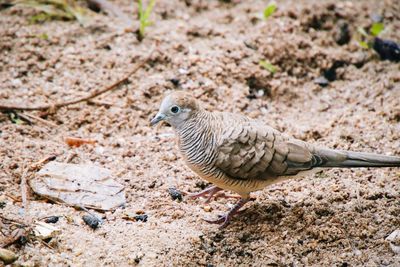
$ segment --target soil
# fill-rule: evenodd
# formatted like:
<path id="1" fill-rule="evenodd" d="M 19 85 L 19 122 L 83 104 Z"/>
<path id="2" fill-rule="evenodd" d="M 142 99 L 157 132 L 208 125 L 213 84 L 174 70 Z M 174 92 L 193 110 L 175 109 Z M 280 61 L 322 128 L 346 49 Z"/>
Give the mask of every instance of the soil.
<path id="1" fill-rule="evenodd" d="M 124 30 L 117 18 L 99 13 L 84 27 L 75 21 L 49 21 L 39 24 L 30 24 L 29 19 L 35 12 L 28 8 L 13 7 L 0 10 L 0 103 L 24 106 L 33 106 L 77 98 L 109 84 L 123 77 L 145 57 L 152 46 L 156 48 L 149 62 L 117 89 L 87 102 L 61 108 L 54 113 L 39 111 L 24 112 L 46 120 L 32 119 L 32 124 L 12 122 L 7 113 L 0 113 L 0 199 L 5 206 L 0 209 L 1 216 L 22 220 L 21 203 L 8 197 L 20 198 L 21 175 L 29 165 L 55 153 L 59 162 L 93 163 L 112 170 L 118 182 L 125 186 L 127 205 L 113 212 L 99 213 L 105 222 L 95 231 L 82 221 L 83 211 L 47 201 L 31 193 L 28 214 L 33 219 L 54 215 L 62 216 L 55 226 L 61 229 L 61 234 L 49 242 L 50 248 L 33 239 L 25 245 L 16 244 L 8 247 L 20 256 L 15 264 L 26 266 L 132 266 L 400 266 L 400 256 L 392 251 L 385 237 L 400 227 L 400 172 L 399 168 L 365 169 L 335 169 L 325 170 L 274 185 L 254 193 L 255 200 L 246 205 L 244 211 L 223 230 L 204 222 L 202 218 L 214 218 L 228 210 L 234 200 L 219 199 L 206 205 L 200 200 L 173 200 L 168 191 L 172 187 L 189 192 L 200 191 L 206 184 L 186 167 L 176 146 L 173 130 L 165 125 L 151 128 L 148 121 L 156 112 L 164 94 L 172 90 L 189 90 L 210 110 L 239 112 L 258 119 L 297 138 L 333 148 L 380 153 L 390 155 L 400 155 L 400 64 L 382 60 L 371 50 L 365 50 L 358 45 L 356 27 L 370 27 L 372 15 L 380 15 L 386 25 L 381 37 L 400 42 L 400 7 L 397 0 L 379 1 L 279 1 L 277 12 L 265 21 L 260 17 L 267 3 L 263 1 L 158 1 L 151 17 L 154 24 L 146 29 L 146 36 L 141 43 L 134 32 Z M 96 140 L 98 144 L 69 148 L 63 141 L 66 135 Z M 137 11 L 137 6 L 126 0 L 113 2 L 130 15 Z M 135 214 L 144 212 L 148 217 L 147 222 L 124 220 L 126 212 Z M 259 60 L 269 60 L 278 70 L 273 74 L 259 65 Z M 331 80 L 325 87 L 315 84 L 314 80 L 324 74 Z"/>

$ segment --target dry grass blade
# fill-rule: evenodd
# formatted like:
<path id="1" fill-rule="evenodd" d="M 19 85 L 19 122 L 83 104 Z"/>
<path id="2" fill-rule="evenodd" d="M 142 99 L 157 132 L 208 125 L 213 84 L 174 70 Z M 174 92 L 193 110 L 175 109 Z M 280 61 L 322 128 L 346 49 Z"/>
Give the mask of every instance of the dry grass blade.
<path id="1" fill-rule="evenodd" d="M 72 0 L 15 0 L 14 4 L 21 6 L 31 7 L 41 12 L 40 14 L 33 16 L 31 20 L 34 22 L 49 19 L 60 19 L 71 20 L 76 19 L 80 24 L 84 24 L 87 22 L 91 12 L 90 10 L 85 8 L 78 5 L 76 1 Z"/>

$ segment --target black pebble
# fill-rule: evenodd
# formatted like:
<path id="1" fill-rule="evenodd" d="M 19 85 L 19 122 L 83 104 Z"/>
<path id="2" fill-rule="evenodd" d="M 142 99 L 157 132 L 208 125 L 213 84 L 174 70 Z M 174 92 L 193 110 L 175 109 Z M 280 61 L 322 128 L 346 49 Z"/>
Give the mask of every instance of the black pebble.
<path id="1" fill-rule="evenodd" d="M 173 200 L 175 200 L 182 201 L 183 199 L 181 192 L 179 192 L 176 188 L 172 187 L 168 189 L 170 195 Z"/>
<path id="2" fill-rule="evenodd" d="M 45 219 L 46 224 L 47 223 L 57 223 L 59 219 L 59 217 L 57 216 L 51 216 Z"/>
<path id="3" fill-rule="evenodd" d="M 88 8 L 93 11 L 97 13 L 99 13 L 101 10 L 101 5 L 95 1 L 87 1 L 88 5 Z"/>
<path id="4" fill-rule="evenodd" d="M 180 84 L 180 80 L 177 78 L 174 78 L 170 79 L 170 81 L 174 86 L 178 87 Z"/>
<path id="5" fill-rule="evenodd" d="M 400 45 L 390 40 L 386 40 L 376 37 L 373 44 L 373 48 L 380 56 L 382 60 L 388 60 L 397 62 L 400 61 Z"/>
<path id="6" fill-rule="evenodd" d="M 344 22 L 340 23 L 339 23 L 336 36 L 335 35 L 335 40 L 337 44 L 342 45 L 349 43 L 351 39 L 351 36 L 348 23 Z"/>
<path id="7" fill-rule="evenodd" d="M 134 217 L 136 221 L 138 221 L 147 222 L 148 216 L 149 215 L 143 214 L 139 215 L 137 215 Z"/>
<path id="8" fill-rule="evenodd" d="M 91 215 L 83 215 L 82 218 L 85 223 L 93 229 L 97 229 L 100 223 L 99 219 L 98 219 L 95 217 Z"/>

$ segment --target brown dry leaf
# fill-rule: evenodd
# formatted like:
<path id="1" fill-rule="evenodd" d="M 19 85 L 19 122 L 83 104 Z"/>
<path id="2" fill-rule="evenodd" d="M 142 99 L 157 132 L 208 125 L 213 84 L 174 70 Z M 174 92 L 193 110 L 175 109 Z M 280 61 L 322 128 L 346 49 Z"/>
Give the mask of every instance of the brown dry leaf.
<path id="1" fill-rule="evenodd" d="M 35 178 L 29 181 L 31 187 L 34 192 L 46 198 L 78 207 L 82 207 L 91 208 L 99 210 L 111 210 L 116 208 L 125 204 L 125 198 L 124 187 L 113 179 L 111 171 L 107 169 L 99 167 L 93 164 L 73 164 L 54 162 L 50 162 L 43 167 L 37 174 Z"/>
<path id="2" fill-rule="evenodd" d="M 67 145 L 71 147 L 79 147 L 84 144 L 86 144 L 95 145 L 97 141 L 92 139 L 85 139 L 74 137 L 65 137 L 65 139 L 64 140 Z"/>

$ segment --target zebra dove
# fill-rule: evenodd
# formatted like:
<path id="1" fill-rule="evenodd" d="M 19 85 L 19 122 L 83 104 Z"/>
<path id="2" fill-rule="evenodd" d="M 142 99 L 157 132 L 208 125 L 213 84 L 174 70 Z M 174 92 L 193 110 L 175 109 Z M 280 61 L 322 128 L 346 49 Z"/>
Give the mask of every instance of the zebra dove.
<path id="1" fill-rule="evenodd" d="M 400 157 L 388 156 L 369 153 L 335 150 L 316 146 L 290 137 L 261 122 L 236 114 L 224 112 L 209 112 L 202 108 L 199 102 L 188 94 L 183 92 L 173 92 L 165 97 L 162 102 L 158 113 L 151 121 L 151 126 L 163 120 L 174 128 L 178 137 L 180 150 L 188 166 L 202 178 L 215 185 L 195 194 L 190 194 L 193 198 L 206 196 L 209 201 L 217 191 L 230 190 L 240 195 L 240 199 L 228 213 L 215 220 L 205 220 L 211 223 L 221 224 L 221 227 L 225 227 L 233 216 L 250 198 L 250 193 L 261 189 L 276 182 L 289 179 L 304 171 L 319 167 L 341 167 L 345 168 L 360 167 L 400 167 Z"/>

